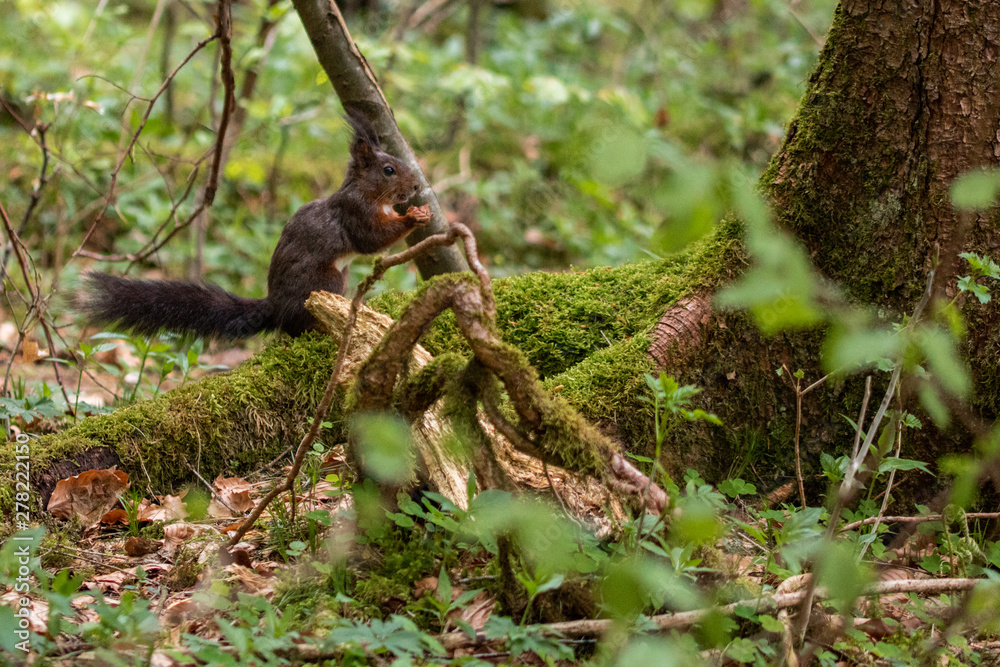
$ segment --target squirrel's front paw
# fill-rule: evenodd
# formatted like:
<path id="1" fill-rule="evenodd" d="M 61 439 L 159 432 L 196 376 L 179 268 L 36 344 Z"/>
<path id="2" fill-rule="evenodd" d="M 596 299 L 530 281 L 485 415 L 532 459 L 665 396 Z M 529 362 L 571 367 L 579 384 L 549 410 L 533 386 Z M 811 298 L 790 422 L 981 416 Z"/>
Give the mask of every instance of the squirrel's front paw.
<path id="1" fill-rule="evenodd" d="M 431 220 L 431 215 L 429 205 L 425 205 L 420 207 L 410 206 L 407 211 L 407 217 L 417 225 L 422 225 Z"/>

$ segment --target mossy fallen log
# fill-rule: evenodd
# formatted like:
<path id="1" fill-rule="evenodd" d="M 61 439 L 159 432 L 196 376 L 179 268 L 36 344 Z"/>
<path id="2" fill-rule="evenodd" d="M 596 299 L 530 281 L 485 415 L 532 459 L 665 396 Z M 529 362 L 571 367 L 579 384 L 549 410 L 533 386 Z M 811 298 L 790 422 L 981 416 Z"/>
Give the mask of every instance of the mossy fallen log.
<path id="1" fill-rule="evenodd" d="M 43 507 L 56 481 L 44 473 L 58 465 L 62 473 L 74 474 L 93 465 L 92 451 L 105 450 L 104 463 L 115 463 L 129 474 L 131 481 L 146 481 L 154 492 L 167 492 L 193 477 L 189 465 L 210 478 L 222 471 L 245 472 L 278 455 L 301 433 L 329 374 L 337 346 L 327 335 L 309 334 L 294 340 L 281 339 L 231 372 L 211 376 L 108 414 L 89 417 L 63 432 L 32 440 L 29 447 L 33 489 Z M 1 451 L 0 505 L 10 508 L 13 501 L 14 454 L 11 445 Z M 329 438 L 338 439 L 339 418 L 334 412 Z"/>
<path id="2" fill-rule="evenodd" d="M 336 353 L 336 341 L 317 332 L 294 339 L 276 337 L 265 350 L 229 373 L 214 375 L 107 415 L 90 417 L 60 433 L 31 441 L 32 479 L 42 480 L 46 471 L 59 464 L 60 475 L 77 473 L 88 452 L 104 448 L 132 480 L 144 480 L 156 492 L 172 491 L 193 478 L 189 465 L 208 478 L 222 472 L 243 473 L 274 457 L 300 439 L 329 376 Z M 724 230 L 679 256 L 618 267 L 552 274 L 538 273 L 495 281 L 499 329 L 504 339 L 522 350 L 548 386 L 589 420 L 601 425 L 627 443 L 648 438 L 652 431 L 651 407 L 637 399 L 646 393 L 641 373 L 652 370 L 647 335 L 665 307 L 691 291 L 720 282 L 719 269 L 739 245 L 734 230 Z M 462 340 L 451 313 L 446 313 L 431 326 L 421 342 L 435 355 L 452 352 L 466 357 L 471 351 Z M 11 446 L 0 450 L 0 506 L 11 508 L 13 503 L 14 453 Z M 397 316 L 412 297 L 406 293 L 386 293 L 372 300 L 373 308 Z M 329 444 L 345 440 L 340 395 L 327 419 L 333 425 L 322 436 Z M 48 481 L 34 490 L 43 503 L 51 491 Z"/>

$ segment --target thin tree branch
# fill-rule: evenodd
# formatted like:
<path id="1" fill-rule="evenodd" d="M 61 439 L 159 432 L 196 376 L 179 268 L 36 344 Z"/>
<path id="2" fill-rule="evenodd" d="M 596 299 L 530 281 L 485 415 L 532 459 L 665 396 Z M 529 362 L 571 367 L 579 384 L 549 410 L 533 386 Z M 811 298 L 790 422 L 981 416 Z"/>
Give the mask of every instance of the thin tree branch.
<path id="1" fill-rule="evenodd" d="M 944 518 L 942 514 L 927 514 L 929 515 L 909 516 L 885 516 L 881 517 L 881 522 L 890 523 L 901 523 L 916 524 L 937 521 L 942 521 Z M 879 517 L 875 516 L 849 523 L 840 528 L 837 532 L 840 533 L 851 531 L 863 526 L 874 524 L 880 522 Z M 969 519 L 1000 519 L 1000 512 L 985 512 L 971 513 L 964 514 Z"/>
<path id="2" fill-rule="evenodd" d="M 749 607 L 759 613 L 774 611 L 800 605 L 807 597 L 807 590 L 744 599 L 724 606 L 651 616 L 648 620 L 660 631 L 689 628 L 697 624 L 710 615 L 721 614 L 727 616 L 735 614 L 737 609 Z M 957 591 L 969 591 L 985 579 L 949 578 L 945 579 L 914 579 L 877 582 L 866 588 L 862 596 L 877 596 L 911 592 L 929 594 L 939 594 Z M 585 619 L 530 626 L 538 635 L 559 638 L 597 637 L 603 635 L 616 626 L 619 621 L 612 619 Z M 473 638 L 462 632 L 453 632 L 436 637 L 448 651 L 480 645 L 489 641 L 481 630 Z M 817 588 L 813 598 L 824 599 L 830 596 L 827 588 Z"/>
<path id="3" fill-rule="evenodd" d="M 105 203 L 88 229 L 71 259 L 81 254 L 97 226 L 102 219 L 113 201 L 119 173 L 148 121 L 157 100 L 162 95 L 174 78 L 187 63 L 208 44 L 220 37 L 221 31 L 217 28 L 214 34 L 199 42 L 194 48 L 169 75 L 148 103 L 142 118 L 127 147 L 119 159 L 112 173 L 111 180 L 105 199 Z"/>
<path id="4" fill-rule="evenodd" d="M 430 206 L 432 219 L 424 228 L 409 235 L 406 240 L 409 245 L 414 245 L 430 235 L 448 233 L 448 224 L 438 201 L 412 150 L 397 127 L 390 108 L 372 70 L 352 39 L 339 8 L 333 0 L 292 0 L 319 60 L 343 105 L 359 109 L 370 119 L 387 151 L 404 161 L 418 177 L 420 189 L 413 204 Z M 467 266 L 461 253 L 455 248 L 442 247 L 416 260 L 421 276 L 426 279 L 439 274 L 466 270 Z"/>

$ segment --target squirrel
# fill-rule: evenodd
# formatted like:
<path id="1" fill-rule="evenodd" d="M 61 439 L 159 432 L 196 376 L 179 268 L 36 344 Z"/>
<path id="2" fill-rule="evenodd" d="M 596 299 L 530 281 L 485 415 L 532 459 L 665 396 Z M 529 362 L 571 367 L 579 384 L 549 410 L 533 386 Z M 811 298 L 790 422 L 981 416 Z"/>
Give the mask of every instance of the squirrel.
<path id="1" fill-rule="evenodd" d="M 355 132 L 350 147 L 351 158 L 341 188 L 329 197 L 304 204 L 286 224 L 272 256 L 268 273 L 268 295 L 262 299 L 243 298 L 213 285 L 175 281 L 127 279 L 97 272 L 88 273 L 78 307 L 92 322 L 114 326 L 146 336 L 165 330 L 223 339 L 241 339 L 264 331 L 281 330 L 294 337 L 316 327 L 317 322 L 303 305 L 311 292 L 321 290 L 343 295 L 350 261 L 359 254 L 372 254 L 394 243 L 431 219 L 429 207 L 410 206 L 404 215 L 397 214 L 392 205 L 406 203 L 419 189 L 418 177 L 404 162 L 382 151 L 378 136 L 369 120 L 357 110 L 348 109 L 346 119 Z"/>

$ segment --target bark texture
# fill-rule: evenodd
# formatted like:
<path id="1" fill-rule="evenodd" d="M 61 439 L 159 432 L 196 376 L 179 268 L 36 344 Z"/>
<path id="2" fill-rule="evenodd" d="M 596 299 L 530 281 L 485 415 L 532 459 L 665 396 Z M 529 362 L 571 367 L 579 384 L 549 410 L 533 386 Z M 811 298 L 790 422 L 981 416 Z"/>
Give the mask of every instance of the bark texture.
<path id="1" fill-rule="evenodd" d="M 899 312 L 910 309 L 918 298 L 937 247 L 944 253 L 958 239 L 959 227 L 947 190 L 956 176 L 973 168 L 997 165 L 1000 157 L 1000 4 L 988 1 L 942 0 L 844 1 L 838 9 L 820 61 L 783 147 L 760 182 L 772 197 L 779 220 L 806 242 L 818 266 L 859 300 L 871 303 L 891 302 Z M 975 218 L 969 237 L 969 247 L 996 256 L 1000 243 L 996 230 L 996 211 Z M 942 267 L 944 275 L 954 276 L 954 265 Z"/>
<path id="2" fill-rule="evenodd" d="M 649 354 L 658 369 L 669 369 L 675 367 L 678 361 L 683 360 L 684 356 L 704 342 L 707 328 L 711 320 L 711 306 L 710 295 L 699 293 L 681 299 L 667 310 L 654 327 L 650 336 L 651 340 Z"/>
<path id="3" fill-rule="evenodd" d="M 862 302 L 889 306 L 896 317 L 913 309 L 936 257 L 940 257 L 934 296 L 950 298 L 956 294 L 956 281 L 965 271 L 958 252 L 971 251 L 1000 258 L 997 208 L 961 220 L 950 204 L 949 187 L 957 176 L 971 169 L 1000 166 L 1000 3 L 986 1 L 932 0 L 883 2 L 847 0 L 841 4 L 817 68 L 782 149 L 760 181 L 773 200 L 778 219 L 806 243 L 821 271 L 838 281 L 850 296 Z M 997 300 L 983 306 L 974 299 L 961 305 L 970 324 L 967 352 L 976 382 L 974 405 L 988 421 L 995 419 L 1000 406 L 997 350 L 1000 343 Z"/>

